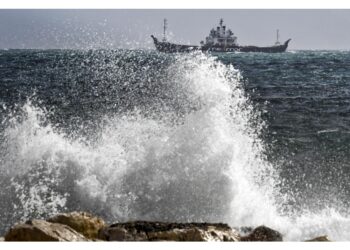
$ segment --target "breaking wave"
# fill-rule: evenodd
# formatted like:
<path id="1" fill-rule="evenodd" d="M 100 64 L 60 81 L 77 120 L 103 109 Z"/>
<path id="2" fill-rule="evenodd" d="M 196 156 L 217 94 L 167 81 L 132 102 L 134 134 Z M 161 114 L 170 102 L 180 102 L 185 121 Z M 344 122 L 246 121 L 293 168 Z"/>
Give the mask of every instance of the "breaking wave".
<path id="1" fill-rule="evenodd" d="M 199 53 L 178 57 L 167 67 L 168 83 L 176 87 L 178 100 L 183 100 L 186 112 L 181 114 L 167 110 L 157 111 L 157 116 L 138 109 L 119 114 L 105 116 L 91 140 L 77 134 L 65 132 L 47 119 L 49 112 L 28 100 L 18 113 L 8 115 L 2 138 L 0 158 L 1 178 L 1 224 L 7 228 L 16 221 L 36 217 L 44 217 L 63 211 L 79 210 L 90 211 L 103 217 L 110 222 L 140 219 L 145 220 L 215 222 L 225 222 L 235 227 L 266 225 L 281 231 L 287 240 L 301 240 L 327 233 L 333 240 L 349 240 L 350 220 L 336 209 L 326 207 L 317 212 L 307 211 L 295 213 L 288 205 L 293 198 L 293 193 L 285 194 L 281 191 L 282 182 L 278 172 L 278 166 L 266 160 L 267 150 L 261 137 L 265 125 L 243 90 L 239 72 L 231 66 L 223 65 L 214 58 Z"/>

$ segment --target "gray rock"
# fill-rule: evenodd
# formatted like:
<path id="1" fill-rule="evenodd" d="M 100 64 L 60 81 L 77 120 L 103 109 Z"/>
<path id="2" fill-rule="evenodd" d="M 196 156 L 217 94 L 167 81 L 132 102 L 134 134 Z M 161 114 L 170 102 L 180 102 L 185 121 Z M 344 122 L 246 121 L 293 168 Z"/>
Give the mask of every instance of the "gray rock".
<path id="1" fill-rule="evenodd" d="M 99 236 L 100 240 L 113 241 L 239 241 L 239 235 L 226 224 L 202 223 L 172 223 L 158 222 L 136 221 L 137 222 L 117 223 L 101 230 Z"/>
<path id="2" fill-rule="evenodd" d="M 283 239 L 282 234 L 277 231 L 272 229 L 265 226 L 260 226 L 252 230 L 247 236 L 243 236 L 241 237 L 241 241 L 283 241 Z"/>
<path id="3" fill-rule="evenodd" d="M 65 225 L 60 224 L 56 223 L 52 223 L 42 220 L 30 220 L 23 224 L 18 224 L 13 227 L 9 230 L 5 236 L 5 241 L 88 241 L 84 236 Z"/>
<path id="4" fill-rule="evenodd" d="M 148 241 L 148 237 L 146 233 L 142 231 L 138 231 L 134 229 L 128 229 L 128 230 L 122 227 L 114 226 L 116 227 L 109 227 L 101 230 L 99 236 L 100 239 L 106 241 Z"/>

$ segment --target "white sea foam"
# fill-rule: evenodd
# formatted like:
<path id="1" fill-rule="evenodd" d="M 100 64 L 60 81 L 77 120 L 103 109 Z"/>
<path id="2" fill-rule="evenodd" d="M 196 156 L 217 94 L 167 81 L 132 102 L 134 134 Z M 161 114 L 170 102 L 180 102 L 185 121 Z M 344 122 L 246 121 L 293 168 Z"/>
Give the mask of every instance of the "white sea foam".
<path id="1" fill-rule="evenodd" d="M 57 212 L 76 209 L 87 210 L 103 216 L 111 221 L 122 221 L 138 219 L 173 221 L 194 221 L 225 222 L 235 227 L 266 225 L 281 231 L 287 240 L 300 240 L 324 234 L 335 240 L 349 240 L 350 219 L 333 209 L 327 209 L 317 213 L 310 211 L 297 214 L 283 210 L 284 202 L 291 198 L 282 194 L 277 187 L 279 183 L 278 166 L 274 166 L 266 160 L 264 144 L 259 138 L 264 125 L 242 90 L 238 72 L 231 66 L 225 66 L 215 60 L 202 54 L 178 57 L 168 70 L 173 72 L 171 81 L 185 91 L 194 109 L 183 117 L 180 122 L 173 123 L 169 117 L 173 115 L 165 112 L 152 119 L 139 112 L 134 112 L 120 116 L 108 117 L 106 124 L 99 132 L 98 140 L 92 143 L 74 139 L 54 128 L 46 119 L 46 113 L 29 102 L 24 105 L 21 119 L 13 119 L 5 131 L 5 139 L 2 145 L 1 164 L 1 171 L 6 179 L 11 179 L 12 193 L 6 194 L 7 209 L 15 212 L 14 219 L 25 219 L 33 217 L 44 217 Z M 2 211 L 3 215 L 9 211 Z"/>

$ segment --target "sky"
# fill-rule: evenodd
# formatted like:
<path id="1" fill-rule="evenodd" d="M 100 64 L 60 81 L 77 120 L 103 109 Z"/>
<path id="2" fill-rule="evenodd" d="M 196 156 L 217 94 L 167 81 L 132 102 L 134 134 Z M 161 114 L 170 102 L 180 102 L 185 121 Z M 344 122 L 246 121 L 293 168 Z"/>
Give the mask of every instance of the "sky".
<path id="1" fill-rule="evenodd" d="M 226 25 L 237 36 L 239 45 L 255 45 L 259 46 L 274 45 L 276 38 L 276 30 L 279 29 L 281 43 L 291 37 L 290 50 L 314 49 L 335 50 L 350 50 L 350 10 L 316 10 L 288 9 L 278 10 L 231 9 L 199 10 L 181 9 L 135 10 L 120 9 L 98 10 L 60 10 L 56 9 L 46 10 L 12 10 L 0 9 L 0 49 L 14 48 L 29 49 L 58 49 L 63 48 L 77 49 L 104 48 L 108 49 L 127 48 L 143 48 L 150 49 L 154 48 L 150 35 L 155 35 L 161 38 L 163 29 L 163 19 L 167 17 L 168 23 L 167 37 L 170 42 L 198 45 L 209 33 L 210 29 L 217 26 L 221 17 Z"/>

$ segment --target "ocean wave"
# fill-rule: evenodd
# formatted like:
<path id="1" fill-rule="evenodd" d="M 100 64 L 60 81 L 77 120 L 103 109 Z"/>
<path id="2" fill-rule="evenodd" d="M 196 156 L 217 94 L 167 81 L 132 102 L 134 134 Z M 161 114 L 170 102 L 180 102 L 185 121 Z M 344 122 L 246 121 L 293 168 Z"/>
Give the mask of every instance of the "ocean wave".
<path id="1" fill-rule="evenodd" d="M 12 117 L 4 131 L 4 139 L 1 145 L 1 198 L 4 202 L 0 205 L 1 225 L 9 226 L 18 220 L 23 220 L 33 217 L 43 217 L 63 211 L 80 210 L 90 211 L 111 221 L 144 220 L 215 222 L 225 222 L 235 227 L 266 225 L 279 229 L 289 240 L 298 240 L 326 233 L 334 240 L 346 240 L 348 236 L 342 230 L 349 228 L 348 218 L 333 208 L 317 211 L 305 211 L 297 214 L 287 207 L 295 194 L 285 194 L 280 189 L 283 184 L 278 172 L 278 166 L 267 161 L 265 144 L 260 138 L 265 124 L 243 90 L 239 72 L 231 66 L 224 65 L 212 57 L 199 53 L 177 57 L 167 68 L 168 83 L 177 86 L 186 97 L 187 112 L 174 120 L 175 113 L 164 110 L 155 117 L 150 116 L 143 110 L 134 110 L 121 114 L 111 114 L 105 117 L 103 123 L 94 134 L 94 142 L 63 132 L 47 119 L 49 113 L 28 100 L 21 109 L 20 115 Z"/>

